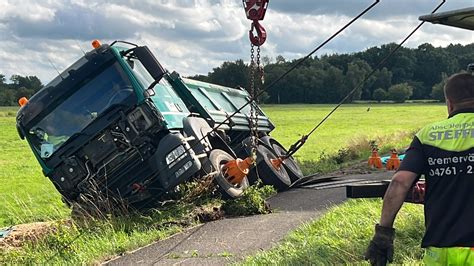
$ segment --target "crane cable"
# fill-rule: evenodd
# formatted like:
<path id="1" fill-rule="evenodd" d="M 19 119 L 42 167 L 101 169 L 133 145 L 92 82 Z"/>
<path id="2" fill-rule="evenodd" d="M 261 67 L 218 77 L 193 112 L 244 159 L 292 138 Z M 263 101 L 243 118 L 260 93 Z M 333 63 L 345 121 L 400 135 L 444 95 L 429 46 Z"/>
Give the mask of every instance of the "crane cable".
<path id="1" fill-rule="evenodd" d="M 266 86 L 253 95 L 250 96 L 246 103 L 239 108 L 231 114 L 227 116 L 224 120 L 213 127 L 213 129 L 200 139 L 197 141 L 199 142 L 208 137 L 211 133 L 215 132 L 218 128 L 229 122 L 232 117 L 239 113 L 247 106 L 251 103 L 253 105 L 256 100 L 266 91 L 272 87 L 300 65 L 311 57 L 315 53 L 328 43 L 357 20 L 378 4 L 381 0 L 375 0 L 371 5 L 366 8 L 337 31 L 309 53 L 281 75 L 275 80 L 271 82 L 268 86 Z"/>
<path id="2" fill-rule="evenodd" d="M 275 85 L 279 81 L 285 77 L 299 65 L 300 65 L 305 61 L 312 55 L 320 49 L 344 30 L 365 14 L 380 2 L 380 0 L 375 0 L 375 2 L 361 12 L 355 17 L 337 31 L 307 55 L 299 61 L 284 73 L 281 76 L 259 91 L 256 95 L 250 96 L 246 103 L 244 104 L 233 113 L 229 115 L 227 115 L 225 119 L 216 125 L 213 126 L 212 130 L 211 130 L 199 139 L 192 145 L 184 151 L 187 152 L 194 148 L 197 144 L 209 137 L 212 134 L 216 134 L 217 129 L 218 129 L 225 124 L 231 121 L 231 118 L 242 111 L 246 107 L 250 104 L 254 104 L 255 100 L 263 94 L 267 90 Z M 160 173 L 166 169 L 160 169 L 158 173 L 143 183 L 150 183 L 159 176 Z M 176 157 L 170 164 L 176 162 L 180 157 Z"/>
<path id="3" fill-rule="evenodd" d="M 367 76 L 356 86 L 325 116 L 308 134 L 304 135 L 297 141 L 291 146 L 286 155 L 282 156 L 281 159 L 282 160 L 286 159 L 291 156 L 303 146 L 306 141 L 309 137 L 311 135 L 332 115 L 337 109 L 359 89 L 360 89 L 371 76 L 393 55 L 426 21 L 422 21 L 385 57 L 381 60 Z M 432 14 L 436 12 L 447 0 L 443 0 L 431 13 Z"/>

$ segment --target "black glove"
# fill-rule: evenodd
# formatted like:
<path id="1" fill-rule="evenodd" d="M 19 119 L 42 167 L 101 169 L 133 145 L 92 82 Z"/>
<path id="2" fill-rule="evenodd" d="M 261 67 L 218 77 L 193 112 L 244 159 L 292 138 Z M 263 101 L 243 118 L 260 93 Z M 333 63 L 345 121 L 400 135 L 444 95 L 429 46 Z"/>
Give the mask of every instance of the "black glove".
<path id="1" fill-rule="evenodd" d="M 393 262 L 393 240 L 394 242 L 395 229 L 393 228 L 381 226 L 377 224 L 375 227 L 375 234 L 369 245 L 367 250 L 365 254 L 365 259 L 370 261 L 371 265 L 385 265 L 389 262 Z"/>

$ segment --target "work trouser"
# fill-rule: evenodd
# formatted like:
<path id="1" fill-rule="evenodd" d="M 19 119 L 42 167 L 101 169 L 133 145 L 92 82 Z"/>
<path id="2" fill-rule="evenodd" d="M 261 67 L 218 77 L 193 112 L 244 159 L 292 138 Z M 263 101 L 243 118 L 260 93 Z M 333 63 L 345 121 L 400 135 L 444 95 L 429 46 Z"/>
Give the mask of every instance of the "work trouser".
<path id="1" fill-rule="evenodd" d="M 474 248 L 464 247 L 456 247 L 442 248 L 430 247 L 426 249 L 425 255 L 423 259 L 424 264 L 427 265 L 474 265 Z"/>

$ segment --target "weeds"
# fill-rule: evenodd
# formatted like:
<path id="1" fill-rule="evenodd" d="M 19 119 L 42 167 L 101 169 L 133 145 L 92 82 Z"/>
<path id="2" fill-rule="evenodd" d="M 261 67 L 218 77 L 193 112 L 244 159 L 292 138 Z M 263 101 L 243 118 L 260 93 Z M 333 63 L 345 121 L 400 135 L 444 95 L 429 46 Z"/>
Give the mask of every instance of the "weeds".
<path id="1" fill-rule="evenodd" d="M 267 203 L 266 204 L 266 199 L 276 194 L 276 190 L 271 186 L 266 185 L 262 186 L 258 181 L 257 184 L 255 184 L 246 189 L 241 197 L 233 200 L 225 201 L 222 205 L 222 209 L 226 215 L 235 216 L 240 216 L 256 214 L 265 214 L 271 211 Z"/>
<path id="2" fill-rule="evenodd" d="M 22 242 L 20 247 L 9 251 L 2 250 L 0 257 L 0 264 L 10 263 L 19 264 L 60 264 L 65 262 L 73 264 L 88 264 L 105 260 L 113 256 L 166 237 L 188 227 L 205 222 L 224 218 L 224 210 L 227 215 L 245 215 L 266 213 L 270 211 L 264 200 L 277 192 L 270 186 L 251 186 L 240 200 L 223 201 L 214 196 L 214 187 L 208 178 L 183 184 L 175 197 L 179 197 L 183 195 L 182 200 L 168 200 L 159 208 L 154 208 L 144 212 L 134 212 L 129 209 L 125 212 L 110 212 L 111 205 L 98 205 L 99 196 L 94 200 L 86 198 L 87 207 L 80 220 L 55 223 L 44 237 Z"/>
<path id="3" fill-rule="evenodd" d="M 335 153 L 331 154 L 324 152 L 326 151 L 321 152 L 318 159 L 314 161 L 301 161 L 299 164 L 304 174 L 315 174 L 313 173 L 323 174 L 346 168 L 348 165 L 356 160 L 364 160 L 368 158 L 373 148 L 379 149 L 381 154 L 386 154 L 392 149 L 403 150 L 418 130 L 413 130 L 409 131 L 404 131 L 385 136 L 377 136 L 373 138 L 369 138 L 368 136 L 361 136 L 353 138 L 346 147 L 340 149 Z"/>
<path id="4" fill-rule="evenodd" d="M 6 252 L 0 256 L 0 264 L 12 263 L 17 264 L 61 264 L 65 262 L 73 264 L 88 264 L 105 260 L 110 257 L 169 236 L 189 226 L 199 223 L 198 208 L 203 206 L 197 207 L 189 203 L 172 203 L 161 209 L 152 209 L 145 213 L 132 212 L 127 216 L 107 216 L 107 218 L 82 220 L 80 224 L 72 223 L 58 224 L 53 232 L 40 239 L 24 242 L 22 248 Z M 208 206 L 214 203 L 209 201 Z"/>

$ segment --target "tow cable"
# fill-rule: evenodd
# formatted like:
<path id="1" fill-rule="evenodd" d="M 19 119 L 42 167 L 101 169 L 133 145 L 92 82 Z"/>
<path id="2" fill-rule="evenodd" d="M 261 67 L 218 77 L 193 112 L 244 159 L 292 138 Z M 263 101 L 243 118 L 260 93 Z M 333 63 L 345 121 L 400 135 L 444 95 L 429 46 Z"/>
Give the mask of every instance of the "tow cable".
<path id="1" fill-rule="evenodd" d="M 327 119 L 359 89 L 364 85 L 367 81 L 381 66 L 385 64 L 388 59 L 419 29 L 426 21 L 422 21 L 386 56 L 376 65 L 370 73 L 345 96 L 316 126 L 311 129 L 308 134 L 304 135 L 292 145 L 290 147 L 286 155 L 279 157 L 280 161 L 283 161 L 293 155 L 297 151 L 305 144 L 307 140 Z M 444 0 L 434 8 L 431 14 L 435 13 L 447 0 Z"/>
<path id="2" fill-rule="evenodd" d="M 219 128 L 230 121 L 232 117 L 241 112 L 246 107 L 261 96 L 263 93 L 272 87 L 309 58 L 357 20 L 377 5 L 381 0 L 376 0 L 332 35 L 329 37 L 303 58 L 301 59 L 280 76 L 253 96 L 249 97 L 248 101 L 218 124 L 214 126 L 212 130 L 199 139 L 196 143 L 199 143 L 210 135 L 215 133 Z M 291 145 L 286 155 L 280 157 L 273 163 L 275 167 L 279 167 L 283 161 L 293 155 L 306 141 L 311 134 L 317 129 L 357 90 L 359 86 L 356 86 L 352 91 L 347 94 L 334 109 L 327 114 L 308 134 L 302 136 L 295 144 Z M 380 62 L 377 66 L 360 84 L 363 84 L 375 71 L 378 66 L 383 64 L 391 56 L 407 41 L 424 23 L 423 21 L 386 57 Z M 431 13 L 436 12 L 447 0 L 443 0 Z M 186 152 L 192 149 L 197 144 L 195 144 L 187 148 Z M 144 183 L 151 183 L 155 178 L 151 178 Z M 266 1 L 268 5 L 268 0 Z"/>
<path id="3" fill-rule="evenodd" d="M 196 143 L 200 142 L 206 138 L 211 134 L 215 134 L 219 128 L 230 121 L 232 117 L 241 112 L 246 107 L 251 104 L 267 90 L 274 86 L 278 82 L 288 75 L 293 70 L 304 62 L 348 27 L 374 7 L 381 1 L 379 0 L 375 0 L 371 5 L 366 8 L 337 31 L 318 46 L 275 80 L 258 92 L 255 92 L 255 95 L 251 95 L 245 104 L 244 104 L 233 113 L 229 115 L 222 121 L 213 127 L 212 130 L 199 139 Z M 245 11 L 252 15 L 256 12 L 259 13 L 261 18 L 263 19 L 269 0 L 248 0 L 250 1 L 243 0 Z M 258 23 L 257 35 L 259 38 L 259 44 L 263 39 L 264 36 L 266 40 L 266 30 L 264 35 L 262 29 L 263 27 L 257 22 L 252 19 L 251 33 L 255 30 L 255 26 Z M 289 157 L 287 152 L 287 155 L 281 157 L 271 162 L 277 170 L 280 167 L 283 160 Z M 247 172 L 245 165 L 237 162 L 236 164 L 244 168 L 234 167 L 238 169 L 233 169 L 230 171 L 236 173 L 232 170 L 238 170 L 239 174 L 238 175 L 239 177 Z M 147 184 L 152 182 L 157 177 L 154 177 L 144 182 Z M 192 149 L 197 143 L 187 148 L 186 152 Z M 249 33 L 249 36 L 252 42 L 254 35 Z M 229 169 L 223 169 L 228 173 L 229 173 Z M 261 7 L 265 7 L 265 10 L 260 10 Z M 261 36 L 258 36 L 258 29 L 260 32 Z M 266 5 L 258 5 L 264 2 Z M 159 176 L 162 170 L 155 176 Z M 171 162 L 172 163 L 178 159 L 176 158 Z M 258 11 L 251 11 L 252 8 Z M 228 165 L 228 167 L 233 167 L 233 165 Z M 228 180 L 233 178 L 229 177 Z M 238 180 L 238 178 L 233 180 Z"/>

